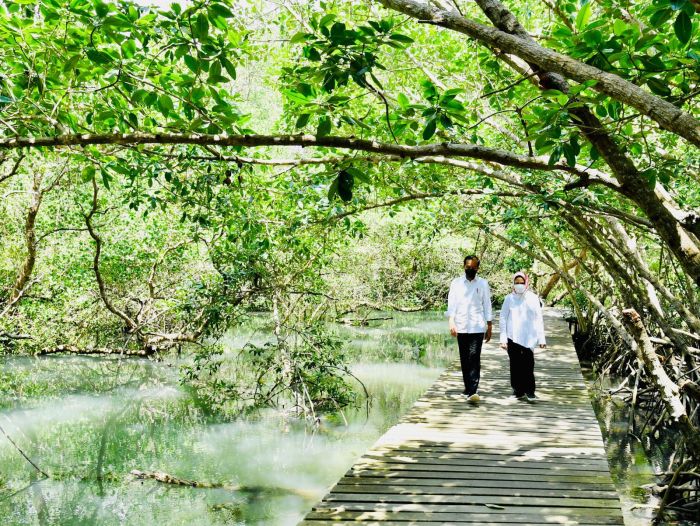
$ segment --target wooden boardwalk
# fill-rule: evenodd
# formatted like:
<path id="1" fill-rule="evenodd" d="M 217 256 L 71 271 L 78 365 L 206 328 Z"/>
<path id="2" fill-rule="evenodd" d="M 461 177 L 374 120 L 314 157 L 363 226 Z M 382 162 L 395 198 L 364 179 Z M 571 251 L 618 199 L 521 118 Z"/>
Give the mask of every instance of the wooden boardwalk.
<path id="1" fill-rule="evenodd" d="M 300 524 L 311 526 L 347 524 L 444 525 L 454 524 L 583 525 L 624 524 L 619 499 L 611 479 L 600 430 L 589 399 L 567 325 L 552 312 L 545 312 L 549 348 L 536 353 L 536 375 L 539 400 L 532 403 L 511 399 L 507 354 L 498 348 L 498 332 L 494 330 L 494 340 L 483 348 L 480 392 L 484 399 L 478 406 L 469 405 L 462 394 L 463 386 L 458 362 L 447 369 L 401 421 L 384 435 L 356 463 Z"/>

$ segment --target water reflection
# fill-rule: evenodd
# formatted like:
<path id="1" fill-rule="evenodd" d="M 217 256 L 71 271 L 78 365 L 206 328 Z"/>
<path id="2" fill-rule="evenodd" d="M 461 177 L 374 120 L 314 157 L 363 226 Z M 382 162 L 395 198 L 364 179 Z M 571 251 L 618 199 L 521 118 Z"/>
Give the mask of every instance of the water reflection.
<path id="1" fill-rule="evenodd" d="M 438 375 L 442 366 L 454 358 L 453 342 L 444 333 L 444 319 L 435 314 L 400 314 L 376 327 L 336 327 L 356 362 L 352 369 L 371 394 L 370 403 L 346 410 L 343 415 L 326 415 L 316 430 L 272 410 L 242 420 L 230 422 L 207 418 L 178 383 L 178 359 L 156 362 L 143 360 L 62 356 L 38 358 L 4 358 L 0 386 L 0 423 L 21 449 L 52 477 L 45 481 L 3 436 L 0 442 L 0 515 L 3 525 L 88 524 L 122 525 L 163 524 L 294 524 L 386 429 L 393 425 Z M 260 317 L 227 335 L 224 343 L 232 354 L 247 342 L 262 343 L 269 338 L 266 319 Z M 197 488 L 168 485 L 150 480 L 134 480 L 131 470 L 162 471 L 181 478 L 212 484 L 217 487 Z"/>
<path id="2" fill-rule="evenodd" d="M 354 362 L 352 369 L 371 393 L 370 403 L 346 410 L 344 414 L 326 415 L 317 429 L 270 410 L 234 422 L 209 417 L 178 384 L 179 358 L 158 362 L 144 360 L 58 356 L 39 358 L 3 358 L 0 374 L 0 423 L 27 455 L 52 476 L 44 481 L 5 438 L 0 435 L 0 514 L 3 526 L 100 524 L 107 525 L 179 524 L 200 525 L 238 524 L 295 525 L 371 444 L 399 419 L 437 377 L 444 366 L 457 358 L 455 341 L 447 334 L 443 313 L 391 313 L 392 318 L 363 327 L 335 326 L 334 330 L 345 342 Z M 613 475 L 625 505 L 627 525 L 649 525 L 651 501 L 641 486 L 653 481 L 653 470 L 664 465 L 663 456 L 648 459 L 639 445 L 628 438 L 626 408 L 601 395 L 606 387 L 597 386 L 594 403 L 602 425 Z M 261 315 L 226 335 L 224 342 L 231 356 L 247 342 L 261 344 L 269 339 L 269 320 Z M 131 470 L 160 471 L 182 478 L 213 484 L 210 488 L 182 487 L 131 477 Z"/>

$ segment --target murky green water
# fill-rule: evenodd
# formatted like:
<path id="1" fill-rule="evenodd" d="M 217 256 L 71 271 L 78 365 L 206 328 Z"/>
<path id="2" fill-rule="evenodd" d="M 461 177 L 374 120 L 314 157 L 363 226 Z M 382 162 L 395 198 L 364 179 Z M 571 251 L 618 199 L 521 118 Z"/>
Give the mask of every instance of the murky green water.
<path id="1" fill-rule="evenodd" d="M 457 354 L 454 340 L 447 334 L 442 313 L 395 313 L 390 320 L 372 322 L 370 327 L 337 327 L 355 360 L 353 370 L 370 391 L 371 403 L 344 412 L 349 425 L 336 415 L 327 415 L 316 430 L 273 410 L 232 422 L 208 418 L 178 382 L 178 360 L 160 362 L 81 357 L 3 358 L 0 373 L 0 426 L 50 478 L 46 480 L 21 456 L 4 435 L 0 434 L 0 525 L 204 525 L 237 524 L 293 525 L 375 440 L 403 414 Z M 623 496 L 629 526 L 649 525 L 650 503 L 639 486 L 651 482 L 654 467 L 664 459 L 649 459 L 624 435 L 625 409 L 596 397 L 596 402 L 607 438 L 612 470 Z M 223 485 L 218 488 L 193 488 L 133 479 L 131 470 L 160 471 L 182 478 Z M 231 354 L 247 342 L 262 343 L 269 338 L 262 324 L 255 321 L 230 333 L 224 341 Z"/>
<path id="2" fill-rule="evenodd" d="M 345 411 L 347 427 L 342 418 L 328 416 L 316 430 L 272 410 L 233 423 L 207 418 L 178 383 L 178 363 L 63 356 L 36 358 L 3 358 L 0 380 L 0 425 L 16 443 L 51 479 L 45 479 L 25 460 L 4 436 L 0 436 L 0 519 L 1 525 L 118 525 L 295 524 L 364 451 L 407 410 L 455 356 L 454 343 L 444 330 L 445 323 L 440 313 L 400 315 L 381 323 L 381 327 L 338 327 L 356 360 L 353 370 L 371 393 L 371 404 Z M 133 470 L 162 471 L 181 478 L 225 485 L 221 488 L 193 488 L 136 480 L 129 473 Z M 225 342 L 232 352 L 247 342 L 264 342 L 269 336 L 260 331 L 260 324 L 252 323 L 229 334 Z"/>

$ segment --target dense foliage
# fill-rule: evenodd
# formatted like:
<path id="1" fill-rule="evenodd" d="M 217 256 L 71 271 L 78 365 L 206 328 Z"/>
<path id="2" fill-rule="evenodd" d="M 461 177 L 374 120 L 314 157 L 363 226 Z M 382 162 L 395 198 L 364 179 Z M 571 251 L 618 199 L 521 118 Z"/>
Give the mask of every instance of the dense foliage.
<path id="1" fill-rule="evenodd" d="M 242 399 L 263 405 L 291 399 L 306 413 L 351 401 L 341 349 L 322 324 L 370 308 L 439 308 L 464 250 L 486 255 L 484 268 L 502 295 L 508 271 L 533 269 L 540 294 L 551 302 L 568 302 L 584 331 L 603 331 L 617 371 L 647 385 L 686 440 L 676 461 L 700 458 L 698 434 L 700 312 L 696 298 L 700 281 L 700 108 L 700 43 L 696 0 L 627 3 L 614 0 L 432 2 L 397 0 L 334 3 L 196 1 L 151 8 L 128 1 L 0 1 L 0 142 L 1 158 L 0 345 L 10 352 L 80 352 L 148 355 L 183 348 L 196 356 L 183 379 L 213 404 Z M 245 349 L 247 370 L 221 373 L 216 341 L 251 308 L 269 312 L 274 343 Z"/>

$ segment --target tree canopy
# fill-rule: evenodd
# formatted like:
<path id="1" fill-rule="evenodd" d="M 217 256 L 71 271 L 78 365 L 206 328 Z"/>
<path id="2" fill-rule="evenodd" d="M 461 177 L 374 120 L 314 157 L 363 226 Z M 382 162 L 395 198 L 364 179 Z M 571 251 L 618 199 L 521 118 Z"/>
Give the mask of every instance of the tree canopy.
<path id="1" fill-rule="evenodd" d="M 186 374 L 195 384 L 205 368 L 227 395 L 269 401 L 286 385 L 304 400 L 348 400 L 336 372 L 343 369 L 337 343 L 319 328 L 320 320 L 362 307 L 416 309 L 442 304 L 446 261 L 429 249 L 447 236 L 467 235 L 477 251 L 491 250 L 507 270 L 537 269 L 543 297 L 570 304 L 584 330 L 603 325 L 628 356 L 624 364 L 639 358 L 672 417 L 693 437 L 697 424 L 688 416 L 697 401 L 697 367 L 700 313 L 696 299 L 700 280 L 700 108 L 699 3 L 693 0 L 660 0 L 631 4 L 614 0 L 477 2 L 400 0 L 329 2 L 203 0 L 150 7 L 133 1 L 0 1 L 0 188 L 3 192 L 0 345 L 43 353 L 68 351 L 153 353 L 188 344 L 196 348 L 216 340 L 248 308 L 266 308 L 273 314 L 277 346 L 251 349 L 257 365 L 273 376 L 267 391 L 238 387 L 217 376 L 212 346 Z M 387 268 L 359 259 L 369 248 L 393 253 L 393 272 L 406 280 L 393 280 Z M 376 222 L 406 210 L 410 221 L 377 230 Z M 340 271 L 354 283 L 381 287 L 338 287 Z M 652 346 L 669 357 L 662 368 Z M 326 374 L 334 381 L 314 384 Z"/>

